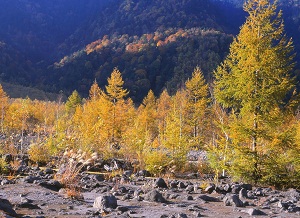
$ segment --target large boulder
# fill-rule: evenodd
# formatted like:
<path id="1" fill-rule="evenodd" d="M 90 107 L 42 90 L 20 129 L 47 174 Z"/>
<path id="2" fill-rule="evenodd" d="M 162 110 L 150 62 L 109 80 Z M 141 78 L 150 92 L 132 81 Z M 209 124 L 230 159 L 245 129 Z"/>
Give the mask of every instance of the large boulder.
<path id="1" fill-rule="evenodd" d="M 117 206 L 117 200 L 115 196 L 111 195 L 102 195 L 104 196 L 100 196 L 96 198 L 94 202 L 93 207 L 99 209 L 105 209 L 110 208 L 114 209 L 117 208 L 118 204 Z"/>
<path id="2" fill-rule="evenodd" d="M 162 203 L 167 201 L 165 199 L 160 192 L 156 190 L 153 190 L 149 192 L 144 195 L 144 200 L 152 202 L 160 202 Z"/>
<path id="3" fill-rule="evenodd" d="M 17 214 L 13 208 L 13 205 L 6 199 L 1 199 L 0 197 L 0 211 L 2 211 L 6 214 L 10 215 L 14 217 L 17 217 Z"/>
<path id="4" fill-rule="evenodd" d="M 164 179 L 162 178 L 157 178 L 155 181 L 154 186 L 160 188 L 168 188 L 168 187 Z"/>
<path id="5" fill-rule="evenodd" d="M 249 214 L 251 216 L 265 215 L 267 214 L 262 211 L 258 209 L 254 208 L 251 208 L 245 211 L 245 212 Z"/>
<path id="6" fill-rule="evenodd" d="M 238 195 L 234 194 L 228 194 L 224 197 L 223 201 L 225 205 L 225 206 L 229 206 L 242 207 L 244 206 L 243 202 L 239 199 Z"/>

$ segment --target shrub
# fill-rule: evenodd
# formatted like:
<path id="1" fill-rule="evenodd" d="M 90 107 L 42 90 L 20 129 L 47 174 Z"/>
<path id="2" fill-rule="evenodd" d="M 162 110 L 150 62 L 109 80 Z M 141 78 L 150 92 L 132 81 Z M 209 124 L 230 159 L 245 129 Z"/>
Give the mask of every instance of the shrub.
<path id="1" fill-rule="evenodd" d="M 160 175 L 163 173 L 165 173 L 169 166 L 170 160 L 166 153 L 165 153 L 160 150 L 152 150 L 148 151 L 145 151 L 144 155 L 145 159 L 146 169 L 147 170 L 152 174 L 156 175 Z"/>
<path id="2" fill-rule="evenodd" d="M 44 164 L 48 162 L 49 162 L 50 158 L 50 153 L 48 147 L 46 145 L 39 143 L 34 143 L 32 144 L 31 144 L 28 151 L 29 159 L 34 162 L 38 163 L 42 163 Z"/>
<path id="3" fill-rule="evenodd" d="M 0 158 L 0 173 L 3 174 L 7 174 L 9 172 L 8 167 L 8 165 L 4 158 Z"/>

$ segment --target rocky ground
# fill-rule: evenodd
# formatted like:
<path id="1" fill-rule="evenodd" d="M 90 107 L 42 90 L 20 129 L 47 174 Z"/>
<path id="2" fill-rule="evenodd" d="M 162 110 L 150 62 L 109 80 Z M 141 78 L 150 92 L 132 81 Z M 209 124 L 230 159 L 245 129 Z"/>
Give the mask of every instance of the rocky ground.
<path id="1" fill-rule="evenodd" d="M 215 184 L 202 179 L 196 174 L 190 174 L 184 179 L 150 178 L 145 176 L 145 170 L 133 175 L 130 170 L 125 171 L 120 175 L 108 178 L 102 174 L 93 174 L 81 173 L 78 183 L 81 188 L 81 195 L 74 199 L 70 198 L 60 182 L 54 179 L 55 172 L 50 168 L 43 168 L 23 166 L 22 171 L 27 173 L 21 173 L 10 178 L 4 177 L 0 178 L 0 217 L 33 217 L 37 218 L 50 217 L 147 217 L 155 218 L 168 217 L 218 217 L 222 218 L 241 217 L 300 217 L 300 191 L 293 189 L 282 191 L 274 190 L 270 188 L 253 187 L 249 184 L 234 183 L 224 180 Z"/>

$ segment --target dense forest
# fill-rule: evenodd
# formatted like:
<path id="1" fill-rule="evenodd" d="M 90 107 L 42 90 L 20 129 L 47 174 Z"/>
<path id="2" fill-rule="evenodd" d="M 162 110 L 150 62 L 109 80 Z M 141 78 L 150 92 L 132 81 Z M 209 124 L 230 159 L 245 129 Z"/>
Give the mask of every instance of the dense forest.
<path id="1" fill-rule="evenodd" d="M 158 96 L 165 88 L 172 95 L 190 77 L 193 70 L 196 66 L 200 67 L 206 79 L 211 81 L 213 71 L 228 53 L 229 45 L 247 16 L 241 6 L 241 1 L 204 0 L 200 1 L 195 0 L 179 1 L 170 0 L 162 1 L 148 1 L 106 0 L 100 1 L 92 0 L 84 1 L 45 1 L 16 0 L 1 2 L 0 13 L 1 18 L 0 29 L 0 79 L 4 82 L 33 87 L 45 91 L 57 93 L 62 91 L 69 96 L 75 88 L 83 97 L 87 97 L 89 88 L 95 79 L 103 89 L 107 79 L 114 67 L 119 67 L 125 82 L 124 86 L 130 91 L 129 95 L 136 103 L 140 103 L 150 89 Z M 293 1 L 279 1 L 279 6 L 283 10 L 288 34 L 294 38 L 295 45 L 297 51 L 300 45 L 298 41 L 299 27 L 299 6 Z M 12 7 L 15 3 L 19 7 Z"/>
<path id="2" fill-rule="evenodd" d="M 233 180 L 273 186 L 281 188 L 292 187 L 299 187 L 300 171 L 299 153 L 300 149 L 299 98 L 296 73 L 296 53 L 292 39 L 286 36 L 282 12 L 278 10 L 278 5 L 267 0 L 249 0 L 244 6 L 247 17 L 238 34 L 233 38 L 219 30 L 193 27 L 193 22 L 189 28 L 175 27 L 162 30 L 158 28 L 152 33 L 144 33 L 131 36 L 121 31 L 113 36 L 106 35 L 55 63 L 47 70 L 54 72 L 51 76 L 53 82 L 58 76 L 60 81 L 56 88 L 72 89 L 74 85 L 80 85 L 81 92 L 88 88 L 88 96 L 82 98 L 80 92 L 74 90 L 64 103 L 62 92 L 55 101 L 44 101 L 9 97 L 0 86 L 0 108 L 1 154 L 28 154 L 31 161 L 40 164 L 47 164 L 53 156 L 61 156 L 66 150 L 85 152 L 86 156 L 98 153 L 97 157 L 102 159 L 119 158 L 131 163 L 135 170 L 146 169 L 153 175 L 180 172 L 189 172 L 212 173 L 216 176 L 230 176 Z M 123 1 L 122 9 L 135 12 L 144 1 Z M 188 155 L 194 151 L 205 152 L 207 158 L 200 158 L 191 162 Z M 5 172 L 5 163 L 0 161 L 0 171 Z M 172 67 L 174 72 L 165 73 Z M 163 24 L 168 22 L 161 17 Z M 229 52 L 225 49 L 230 44 Z M 176 4 L 172 10 L 176 12 Z M 184 65 L 176 65 L 177 61 Z M 112 69 L 110 63 L 116 66 Z"/>

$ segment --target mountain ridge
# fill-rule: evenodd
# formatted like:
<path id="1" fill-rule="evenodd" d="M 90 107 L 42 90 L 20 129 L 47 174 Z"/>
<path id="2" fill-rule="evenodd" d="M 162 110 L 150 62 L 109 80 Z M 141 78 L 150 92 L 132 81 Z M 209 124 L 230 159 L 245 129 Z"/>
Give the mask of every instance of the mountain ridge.
<path id="1" fill-rule="evenodd" d="M 191 74 L 195 66 L 200 66 L 206 76 L 206 80 L 211 80 L 211 73 L 227 54 L 230 43 L 233 37 L 238 31 L 246 16 L 241 7 L 227 1 L 213 0 L 164 0 L 139 0 L 88 0 L 84 2 L 76 0 L 51 1 L 42 0 L 38 2 L 30 0 L 4 0 L 0 8 L 0 19 L 0 40 L 5 46 L 2 50 L 0 77 L 3 81 L 35 87 L 52 92 L 63 90 L 66 94 L 70 94 L 75 88 L 85 97 L 92 82 L 96 79 L 102 88 L 105 84 L 106 80 L 113 68 L 117 66 L 124 75 L 125 85 L 132 92 L 130 97 L 139 102 L 150 89 L 154 90 L 155 94 L 159 94 L 165 87 L 170 92 L 176 91 Z M 286 11 L 294 11 L 288 19 L 288 30 L 293 31 L 294 36 L 298 35 L 297 24 L 297 12 L 299 8 L 291 0 L 281 7 Z M 296 42 L 296 49 L 300 43 Z"/>

